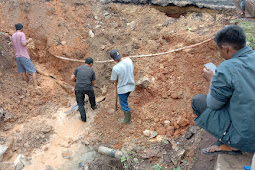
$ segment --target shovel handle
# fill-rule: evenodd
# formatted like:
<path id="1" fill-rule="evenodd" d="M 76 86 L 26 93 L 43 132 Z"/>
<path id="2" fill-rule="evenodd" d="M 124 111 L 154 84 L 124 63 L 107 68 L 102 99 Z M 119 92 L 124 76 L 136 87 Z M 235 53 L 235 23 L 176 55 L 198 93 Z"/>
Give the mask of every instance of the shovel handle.
<path id="1" fill-rule="evenodd" d="M 115 106 L 115 111 L 117 111 L 117 107 L 118 99 L 117 86 L 117 82 L 116 85 L 116 93 Z"/>

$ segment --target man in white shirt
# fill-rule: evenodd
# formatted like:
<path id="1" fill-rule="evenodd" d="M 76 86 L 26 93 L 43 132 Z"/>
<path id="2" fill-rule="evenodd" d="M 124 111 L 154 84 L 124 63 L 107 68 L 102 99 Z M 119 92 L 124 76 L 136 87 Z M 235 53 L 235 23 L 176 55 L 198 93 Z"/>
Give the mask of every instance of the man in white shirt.
<path id="1" fill-rule="evenodd" d="M 117 90 L 119 98 L 119 100 L 121 108 L 124 112 L 124 119 L 120 121 L 126 124 L 130 124 L 131 120 L 131 113 L 130 109 L 128 105 L 128 98 L 131 92 L 135 90 L 135 86 L 134 75 L 133 70 L 134 72 L 134 66 L 132 60 L 129 58 L 122 58 L 121 54 L 116 50 L 112 50 L 110 53 L 111 58 L 116 62 L 118 63 L 113 67 L 111 76 L 111 80 L 115 81 L 115 83 L 117 86 Z"/>

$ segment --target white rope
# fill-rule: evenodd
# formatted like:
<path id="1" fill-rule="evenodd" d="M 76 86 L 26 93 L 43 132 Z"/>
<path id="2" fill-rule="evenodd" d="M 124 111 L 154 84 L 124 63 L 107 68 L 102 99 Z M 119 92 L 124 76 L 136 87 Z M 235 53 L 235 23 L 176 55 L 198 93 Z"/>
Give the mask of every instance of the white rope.
<path id="1" fill-rule="evenodd" d="M 142 55 L 127 56 L 127 57 L 132 58 L 150 57 L 154 56 L 158 56 L 167 54 L 179 51 L 186 49 L 192 48 L 200 45 L 210 41 L 213 39 L 211 38 L 209 39 L 208 39 L 202 42 L 188 46 L 172 50 L 165 52 L 152 54 Z M 83 63 L 85 61 L 83 60 L 74 59 L 58 56 L 54 56 L 61 59 L 70 61 L 81 62 Z M 115 61 L 113 60 L 107 60 L 103 61 L 94 61 L 94 63 L 107 63 Z"/>

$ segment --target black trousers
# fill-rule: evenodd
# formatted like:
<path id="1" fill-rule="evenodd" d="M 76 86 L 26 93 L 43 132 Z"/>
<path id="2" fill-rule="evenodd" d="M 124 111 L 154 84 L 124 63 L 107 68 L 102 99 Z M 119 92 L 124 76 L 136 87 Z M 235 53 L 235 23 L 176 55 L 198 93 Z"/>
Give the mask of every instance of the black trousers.
<path id="1" fill-rule="evenodd" d="M 197 115 L 199 117 L 207 108 L 206 98 L 207 96 L 203 94 L 199 94 L 195 95 L 192 99 L 191 104 L 193 111 L 193 113 Z"/>
<path id="2" fill-rule="evenodd" d="M 85 100 L 85 94 L 88 95 L 91 107 L 92 108 L 96 107 L 95 96 L 93 88 L 92 90 L 75 91 L 76 100 L 78 105 L 78 107 L 81 117 L 82 121 L 86 122 L 86 113 L 84 105 L 85 105 L 84 98 Z"/>

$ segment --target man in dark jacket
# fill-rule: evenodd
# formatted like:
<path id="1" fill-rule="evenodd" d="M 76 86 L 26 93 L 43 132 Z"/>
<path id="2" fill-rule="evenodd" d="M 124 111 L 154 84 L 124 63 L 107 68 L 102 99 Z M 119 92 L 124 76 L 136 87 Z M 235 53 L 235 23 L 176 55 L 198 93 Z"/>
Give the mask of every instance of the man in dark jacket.
<path id="1" fill-rule="evenodd" d="M 235 154 L 239 154 L 243 151 L 248 152 L 255 152 L 255 128 L 254 124 L 255 120 L 255 63 L 255 53 L 251 47 L 246 46 L 246 38 L 243 30 L 238 26 L 232 25 L 224 28 L 217 33 L 214 39 L 218 47 L 221 56 L 225 59 L 216 69 L 214 74 L 210 69 L 204 68 L 203 76 L 209 84 L 209 91 L 208 95 L 199 94 L 192 98 L 192 104 L 193 112 L 198 116 L 195 120 L 197 124 L 203 128 L 218 139 L 218 141 L 208 148 L 201 150 L 206 154 L 215 154 L 220 153 Z"/>
<path id="2" fill-rule="evenodd" d="M 76 69 L 71 77 L 72 82 L 73 81 L 76 81 L 75 90 L 76 99 L 81 117 L 82 122 L 86 122 L 86 114 L 85 110 L 84 105 L 85 94 L 89 96 L 89 99 L 91 107 L 94 110 L 96 107 L 95 96 L 93 88 L 95 79 L 95 73 L 91 67 L 92 67 L 93 63 L 93 59 L 90 57 L 85 59 L 85 65 L 81 66 L 80 66 Z"/>

